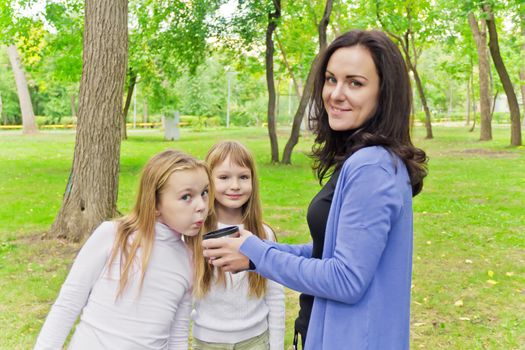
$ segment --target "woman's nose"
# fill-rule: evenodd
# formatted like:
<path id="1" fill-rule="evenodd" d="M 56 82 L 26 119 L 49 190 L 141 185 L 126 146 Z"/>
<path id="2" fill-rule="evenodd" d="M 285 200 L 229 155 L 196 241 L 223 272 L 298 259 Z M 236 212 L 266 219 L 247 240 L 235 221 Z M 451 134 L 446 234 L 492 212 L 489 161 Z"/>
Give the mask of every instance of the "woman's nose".
<path id="1" fill-rule="evenodd" d="M 343 84 L 339 83 L 334 87 L 334 89 L 331 94 L 331 97 L 333 100 L 340 101 L 344 99 L 344 89 Z"/>

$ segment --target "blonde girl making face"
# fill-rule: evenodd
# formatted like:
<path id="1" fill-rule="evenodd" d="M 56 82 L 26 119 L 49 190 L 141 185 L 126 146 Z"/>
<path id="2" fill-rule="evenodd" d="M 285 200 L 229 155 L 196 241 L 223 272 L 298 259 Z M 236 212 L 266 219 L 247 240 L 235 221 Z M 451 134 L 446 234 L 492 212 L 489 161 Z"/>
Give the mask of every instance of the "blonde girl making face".
<path id="1" fill-rule="evenodd" d="M 193 331 L 194 341 L 193 350 L 229 349 L 270 350 L 282 350 L 284 346 L 284 292 L 283 287 L 256 274 L 246 271 L 235 274 L 225 273 L 206 263 L 201 254 L 196 249 L 196 266 L 198 274 L 195 285 L 195 307 L 192 317 L 194 321 Z M 263 224 L 257 175 L 253 157 L 243 144 L 233 141 L 225 141 L 217 144 L 211 148 L 206 158 L 210 169 L 215 190 L 214 212 L 207 219 L 205 225 L 206 231 L 233 225 L 248 229 L 262 239 L 275 240 L 274 234 L 268 226 Z"/>
<path id="2" fill-rule="evenodd" d="M 73 350 L 86 349 L 187 349 L 191 306 L 191 291 L 194 277 L 189 250 L 182 238 L 196 250 L 200 247 L 200 234 L 209 209 L 210 180 L 206 165 L 192 157 L 174 150 L 167 150 L 151 158 L 143 170 L 135 206 L 129 214 L 117 220 L 103 222 L 92 234 L 81 249 L 43 326 L 34 349 L 62 349 L 65 340 L 79 315 L 80 319 L 68 348 Z"/>

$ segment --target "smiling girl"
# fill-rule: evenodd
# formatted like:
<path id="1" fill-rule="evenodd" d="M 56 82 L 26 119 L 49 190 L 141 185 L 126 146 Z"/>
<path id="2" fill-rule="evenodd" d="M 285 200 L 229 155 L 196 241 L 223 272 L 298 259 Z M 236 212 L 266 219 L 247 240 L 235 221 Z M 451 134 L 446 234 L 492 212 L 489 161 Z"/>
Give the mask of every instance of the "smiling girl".
<path id="1" fill-rule="evenodd" d="M 206 263 L 196 250 L 196 260 L 197 270 L 202 269 L 202 276 L 198 276 L 195 283 L 195 308 L 192 315 L 193 321 L 194 350 L 230 349 L 243 350 L 284 350 L 284 291 L 282 286 L 252 272 L 226 273 Z M 215 189 L 215 214 L 210 215 L 206 223 L 207 231 L 232 225 L 248 229 L 260 238 L 275 241 L 274 233 L 267 225 L 263 224 L 256 169 L 252 154 L 241 144 L 234 141 L 226 141 L 217 144 L 211 148 L 206 158 L 212 174 L 212 179 Z"/>

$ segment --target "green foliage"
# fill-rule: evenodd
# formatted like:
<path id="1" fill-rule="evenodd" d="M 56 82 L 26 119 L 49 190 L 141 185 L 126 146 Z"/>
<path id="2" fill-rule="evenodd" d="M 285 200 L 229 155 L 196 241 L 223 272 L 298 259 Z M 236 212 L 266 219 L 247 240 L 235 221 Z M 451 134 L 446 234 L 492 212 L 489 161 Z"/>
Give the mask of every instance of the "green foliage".
<path id="1" fill-rule="evenodd" d="M 201 130 L 207 128 L 219 127 L 222 123 L 219 117 L 198 116 L 186 115 L 180 116 L 181 127 L 189 127 L 195 129 Z"/>
<path id="2" fill-rule="evenodd" d="M 182 71 L 188 68 L 193 73 L 202 62 L 208 49 L 207 39 L 210 35 L 212 18 L 222 0 L 195 0 L 190 2 L 184 1 L 175 1 L 167 3 L 157 0 L 137 1 L 130 1 L 130 20 L 131 24 L 129 34 L 129 66 L 139 77 L 138 83 L 143 94 L 148 97 L 151 109 L 155 112 L 162 112 L 173 110 L 178 103 L 178 98 L 174 92 L 176 81 L 181 75 Z"/>
<path id="3" fill-rule="evenodd" d="M 227 0 L 195 0 L 189 1 L 131 0 L 129 4 L 129 67 L 138 77 L 136 88 L 137 113 L 142 114 L 145 102 L 151 115 L 162 115 L 178 110 L 183 114 L 217 118 L 224 125 L 227 112 L 227 86 L 226 71 L 236 72 L 231 77 L 230 120 L 235 125 L 260 125 L 266 121 L 267 107 L 264 54 L 265 36 L 269 12 L 274 10 L 272 1 L 238 1 L 234 13 L 219 15 L 219 9 Z M 383 22 L 384 29 L 401 36 L 409 29 L 415 40 L 414 52 L 430 109 L 440 120 L 451 115 L 460 115 L 465 108 L 468 78 L 473 76 L 474 102 L 478 99 L 477 53 L 466 17 L 471 10 L 480 18 L 482 0 L 458 0 L 414 1 L 387 0 L 335 1 L 327 33 L 329 42 L 338 34 L 353 28 L 379 28 Z M 21 52 L 36 115 L 47 115 L 55 124 L 63 117 L 72 115 L 71 100 L 77 101 L 82 65 L 83 0 L 46 1 L 43 13 L 36 13 L 36 0 L 0 0 L 0 43 L 16 43 Z M 287 104 L 289 80 L 293 76 L 301 88 L 318 49 L 318 27 L 325 5 L 325 0 L 307 1 L 282 0 L 282 15 L 275 33 L 274 63 L 276 86 L 280 95 L 277 120 L 282 125 L 288 125 L 290 117 Z M 490 1 L 495 13 L 502 55 L 515 87 L 519 92 L 519 69 L 522 65 L 521 46 L 525 40 L 520 31 L 521 16 L 525 7 L 520 0 Z M 3 107 L 0 123 L 21 124 L 16 90 L 9 63 L 2 48 L 0 52 L 0 91 Z M 503 91 L 497 75 L 492 67 L 492 91 Z M 421 106 L 415 94 L 416 111 Z M 129 114 L 134 113 L 132 104 Z M 296 95 L 295 86 L 291 94 Z"/>

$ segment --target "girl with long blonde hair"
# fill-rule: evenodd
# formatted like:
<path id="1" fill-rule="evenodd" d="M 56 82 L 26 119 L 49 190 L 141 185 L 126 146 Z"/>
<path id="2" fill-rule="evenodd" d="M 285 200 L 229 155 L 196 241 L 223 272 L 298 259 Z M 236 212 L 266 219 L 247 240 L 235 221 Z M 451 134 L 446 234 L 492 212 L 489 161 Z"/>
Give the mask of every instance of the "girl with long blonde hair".
<path id="1" fill-rule="evenodd" d="M 209 201 L 212 196 L 209 172 L 205 163 L 179 151 L 167 150 L 151 158 L 143 169 L 135 206 L 129 214 L 119 219 L 103 222 L 92 234 L 81 249 L 41 330 L 34 349 L 61 349 L 79 314 L 80 320 L 69 345 L 70 349 L 187 349 L 192 296 L 193 271 L 191 251 L 187 246 L 200 247 L 200 235 L 209 210 Z M 186 243 L 181 239 L 184 235 Z"/>
<path id="2" fill-rule="evenodd" d="M 235 274 L 225 273 L 209 264 L 202 258 L 202 249 L 196 249 L 196 258 L 195 303 L 192 317 L 194 322 L 193 327 L 193 350 L 229 349 L 272 350 L 284 350 L 284 290 L 282 286 L 266 279 L 257 274 L 246 271 Z M 274 232 L 263 223 L 257 174 L 254 159 L 245 146 L 235 141 L 223 141 L 213 146 L 208 153 L 206 161 L 210 169 L 215 191 L 214 211 L 205 222 L 206 232 L 227 226 L 234 225 L 247 229 L 262 239 L 275 240 Z"/>

